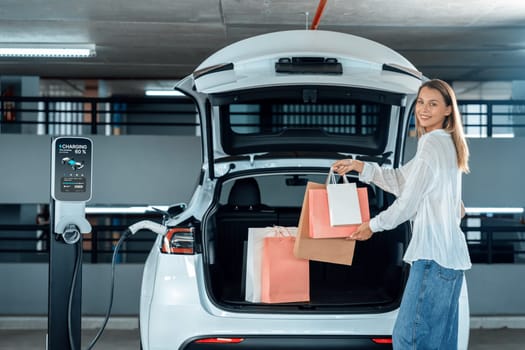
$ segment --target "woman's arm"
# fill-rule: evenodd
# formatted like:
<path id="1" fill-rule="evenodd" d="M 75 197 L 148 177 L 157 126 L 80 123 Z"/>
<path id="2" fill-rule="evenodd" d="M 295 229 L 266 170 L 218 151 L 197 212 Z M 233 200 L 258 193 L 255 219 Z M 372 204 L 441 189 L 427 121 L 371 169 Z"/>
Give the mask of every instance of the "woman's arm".
<path id="1" fill-rule="evenodd" d="M 421 203 L 430 191 L 431 192 L 435 183 L 435 174 L 431 166 L 424 159 L 418 159 L 413 162 L 413 168 L 407 177 L 405 189 L 388 208 L 380 213 L 370 220 L 369 225 L 371 231 L 375 232 L 393 229 L 403 222 L 412 218 L 416 213 Z"/>
<path id="2" fill-rule="evenodd" d="M 372 182 L 384 190 L 398 196 L 402 191 L 404 187 L 406 174 L 410 169 L 412 161 L 401 167 L 396 169 L 381 168 L 378 164 L 374 163 L 363 162 L 359 160 L 345 159 L 334 162 L 332 169 L 340 175 L 343 175 L 351 171 L 355 171 L 359 173 L 359 177 L 361 181 L 368 183 Z"/>

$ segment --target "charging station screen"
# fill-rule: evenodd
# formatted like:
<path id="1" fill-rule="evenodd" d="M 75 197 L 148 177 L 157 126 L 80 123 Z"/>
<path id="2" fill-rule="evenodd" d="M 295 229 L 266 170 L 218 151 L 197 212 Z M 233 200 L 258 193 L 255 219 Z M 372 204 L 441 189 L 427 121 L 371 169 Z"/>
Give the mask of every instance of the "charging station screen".
<path id="1" fill-rule="evenodd" d="M 92 150 L 92 143 L 90 139 L 77 137 L 61 137 L 53 140 L 53 172 L 52 176 L 53 184 L 52 192 L 55 199 L 65 201 L 86 201 L 91 198 Z"/>
<path id="2" fill-rule="evenodd" d="M 75 177 L 62 177 L 61 182 L 61 191 L 64 192 L 86 192 L 86 182 L 84 177 L 77 178 Z"/>

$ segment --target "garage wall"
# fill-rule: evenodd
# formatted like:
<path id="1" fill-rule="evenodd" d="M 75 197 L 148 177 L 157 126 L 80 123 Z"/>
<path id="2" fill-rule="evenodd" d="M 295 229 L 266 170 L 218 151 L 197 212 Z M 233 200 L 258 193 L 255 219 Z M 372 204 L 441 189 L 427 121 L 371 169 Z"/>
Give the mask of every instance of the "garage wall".
<path id="1" fill-rule="evenodd" d="M 125 136 L 111 137 L 94 135 L 89 137 L 93 140 L 94 163 L 93 168 L 93 196 L 87 205 L 146 205 L 150 204 L 165 205 L 188 201 L 197 182 L 201 164 L 200 138 L 191 136 Z M 0 204 L 27 204 L 48 203 L 50 196 L 50 166 L 51 138 L 47 136 L 16 134 L 18 135 L 2 134 L 0 138 Z"/>
<path id="2" fill-rule="evenodd" d="M 48 303 L 48 264 L 40 263 L 1 263 L 0 268 L 1 287 L 0 291 L 0 315 L 47 315 Z M 109 264 L 84 264 L 82 272 L 82 311 L 84 315 L 105 315 L 109 303 L 111 276 L 111 269 Z M 123 264 L 116 266 L 115 279 L 115 291 L 112 309 L 112 315 L 138 315 L 139 301 L 143 264 Z"/>
<path id="3" fill-rule="evenodd" d="M 197 137 L 143 136 L 123 136 L 115 137 L 93 136 L 95 156 L 93 198 L 89 205 L 120 205 L 169 204 L 188 200 L 196 183 L 200 167 L 200 142 Z M 522 179 L 525 169 L 520 150 L 525 149 L 525 138 L 511 139 L 470 139 L 472 173 L 464 177 L 464 199 L 467 206 L 500 206 L 525 207 L 525 189 Z M 47 136 L 2 134 L 0 140 L 0 203 L 47 203 L 49 199 L 50 149 L 51 139 Z M 470 307 L 472 315 L 525 315 L 525 301 L 522 296 L 525 285 L 525 265 L 487 265 L 477 264 L 467 274 L 471 303 Z M 48 267 L 47 263 L 0 263 L 0 315 L 47 315 L 47 299 Z M 85 264 L 83 268 L 83 312 L 87 315 L 104 315 L 109 290 L 110 266 L 106 264 Z M 117 266 L 117 277 L 113 315 L 137 315 L 142 269 L 142 264 L 126 264 Z M 415 151 L 415 140 L 410 140 L 407 149 L 408 157 Z"/>
<path id="4" fill-rule="evenodd" d="M 94 171 L 93 198 L 87 205 L 166 205 L 189 200 L 197 181 L 201 163 L 200 138 L 190 136 L 120 136 L 116 137 L 92 136 L 94 147 Z M 475 207 L 525 207 L 525 189 L 522 178 L 525 171 L 525 164 L 521 152 L 525 147 L 525 137 L 512 139 L 468 139 L 471 152 L 471 173 L 464 176 L 463 196 L 466 206 Z M 47 203 L 49 199 L 50 160 L 51 138 L 47 136 L 1 134 L 0 142 L 0 204 L 18 203 L 27 204 Z M 410 158 L 416 150 L 416 139 L 410 139 L 407 144 L 406 157 Z"/>
<path id="5" fill-rule="evenodd" d="M 521 150 L 525 149 L 525 137 L 519 138 L 491 138 L 481 139 L 471 138 L 467 139 L 470 151 L 470 173 L 463 176 L 463 199 L 467 207 L 514 207 L 525 208 L 525 188 L 523 178 L 525 171 L 525 162 Z M 410 159 L 414 155 L 416 148 L 416 139 L 412 138 L 407 141 L 405 159 Z"/>

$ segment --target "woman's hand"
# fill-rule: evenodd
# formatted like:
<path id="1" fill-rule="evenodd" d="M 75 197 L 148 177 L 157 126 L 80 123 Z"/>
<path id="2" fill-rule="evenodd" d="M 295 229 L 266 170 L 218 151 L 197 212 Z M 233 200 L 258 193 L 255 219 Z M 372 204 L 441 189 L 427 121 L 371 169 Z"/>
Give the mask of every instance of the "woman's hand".
<path id="1" fill-rule="evenodd" d="M 370 222 L 366 222 L 362 224 L 361 224 L 358 229 L 347 238 L 347 239 L 351 239 L 361 241 L 367 240 L 372 237 L 373 233 L 370 228 L 369 223 Z"/>
<path id="2" fill-rule="evenodd" d="M 335 161 L 332 166 L 333 171 L 342 176 L 351 171 L 355 171 L 359 173 L 361 173 L 363 169 L 363 162 L 358 160 L 346 159 Z"/>

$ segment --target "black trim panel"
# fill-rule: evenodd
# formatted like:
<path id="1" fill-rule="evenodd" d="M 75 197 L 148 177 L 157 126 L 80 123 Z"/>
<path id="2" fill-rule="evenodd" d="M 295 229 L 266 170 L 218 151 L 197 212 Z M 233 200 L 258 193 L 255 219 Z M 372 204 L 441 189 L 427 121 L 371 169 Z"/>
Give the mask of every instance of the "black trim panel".
<path id="1" fill-rule="evenodd" d="M 382 69 L 383 71 L 387 71 L 408 75 L 417 79 L 422 81 L 423 77 L 423 76 L 421 72 L 413 69 L 395 64 L 383 64 Z"/>
<path id="2" fill-rule="evenodd" d="M 294 57 L 290 58 L 287 57 L 281 58 L 275 64 L 275 69 L 276 73 L 303 74 L 324 74 L 343 75 L 343 67 L 335 58 L 313 57 Z"/>
<path id="3" fill-rule="evenodd" d="M 230 344 L 226 343 L 196 343 L 195 340 L 208 338 L 205 336 L 188 340 L 180 349 L 183 350 L 197 350 L 202 349 L 211 350 L 215 349 L 226 350 L 234 349 L 239 350 L 245 349 L 256 350 L 270 349 L 275 350 L 315 350 L 337 350 L 384 349 L 392 349 L 392 344 L 377 344 L 371 339 L 376 338 L 391 338 L 391 335 L 370 336 L 303 336 L 299 336 L 287 335 L 279 336 L 271 335 L 251 336 L 228 335 L 223 338 L 243 338 L 243 342 Z M 223 337 L 214 335 L 209 338 Z"/>
<path id="4" fill-rule="evenodd" d="M 234 64 L 232 63 L 227 63 L 223 64 L 220 64 L 209 67 L 194 71 L 193 76 L 194 80 L 195 80 L 204 76 L 208 74 L 211 74 L 223 71 L 234 70 Z"/>

